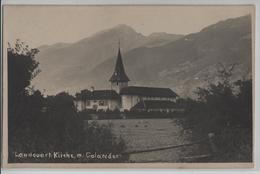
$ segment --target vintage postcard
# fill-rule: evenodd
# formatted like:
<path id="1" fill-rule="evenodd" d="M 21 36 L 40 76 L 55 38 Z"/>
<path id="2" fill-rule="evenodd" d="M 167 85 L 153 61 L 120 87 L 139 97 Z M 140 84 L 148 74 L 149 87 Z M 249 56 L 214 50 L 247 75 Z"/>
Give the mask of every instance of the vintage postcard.
<path id="1" fill-rule="evenodd" d="M 5 168 L 20 167 L 36 167 L 123 168 L 127 167 L 168 168 L 253 168 L 254 156 L 253 138 L 254 104 L 254 73 L 255 9 L 253 5 L 124 5 L 3 5 L 3 125 L 4 129 L 3 142 L 3 164 Z"/>

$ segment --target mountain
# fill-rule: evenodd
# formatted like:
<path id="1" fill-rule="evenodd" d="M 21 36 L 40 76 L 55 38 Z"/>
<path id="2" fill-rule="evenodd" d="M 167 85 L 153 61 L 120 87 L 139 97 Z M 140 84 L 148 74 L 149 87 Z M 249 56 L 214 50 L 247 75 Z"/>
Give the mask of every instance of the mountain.
<path id="1" fill-rule="evenodd" d="M 73 93 L 77 91 L 95 86 L 96 89 L 109 89 L 110 85 L 108 80 L 112 74 L 114 69 L 118 47 L 116 45 L 119 37 L 122 44 L 122 55 L 125 68 L 127 74 L 130 79 L 130 85 L 170 87 L 181 96 L 193 96 L 193 92 L 197 87 L 205 85 L 209 80 L 213 82 L 217 80 L 216 76 L 221 64 L 227 67 L 236 64 L 233 74 L 232 80 L 250 76 L 252 71 L 252 57 L 251 16 L 243 16 L 237 18 L 224 20 L 203 29 L 199 32 L 183 36 L 170 35 L 166 33 L 156 33 L 146 36 L 136 32 L 130 27 L 123 25 L 107 30 L 98 33 L 93 36 L 72 44 L 64 44 L 60 43 L 55 46 L 45 46 L 38 58 L 41 66 L 42 72 L 34 81 L 35 87 L 41 89 L 46 89 L 47 94 L 53 94 L 65 90 Z"/>
<path id="2" fill-rule="evenodd" d="M 238 18 L 225 20 L 209 26 L 201 30 L 200 32 L 187 35 L 174 42 L 155 47 L 147 47 L 143 46 L 132 50 L 123 54 L 123 59 L 126 71 L 130 80 L 130 85 L 155 86 L 170 87 L 180 95 L 183 96 L 193 96 L 195 89 L 200 86 L 204 86 L 207 82 L 209 80 L 213 82 L 217 80 L 216 76 L 219 68 L 221 68 L 220 64 L 228 67 L 236 63 L 232 80 L 240 79 L 247 76 L 251 76 L 252 67 L 251 16 L 244 16 Z M 114 57 L 103 62 L 90 72 L 86 74 L 86 79 L 80 79 L 81 83 L 90 84 L 102 88 L 108 88 L 109 86 L 108 80 L 113 70 L 116 58 Z"/>
<path id="3" fill-rule="evenodd" d="M 140 33 L 138 33 L 132 28 L 126 25 L 121 24 L 112 28 L 99 32 L 89 37 L 83 39 L 75 43 L 59 43 L 52 45 L 44 45 L 39 48 L 40 52 L 36 58 L 40 65 L 41 73 L 33 80 L 32 85 L 39 89 L 44 90 L 49 94 L 54 94 L 60 91 L 74 88 L 78 89 L 82 87 L 86 88 L 86 87 L 90 86 L 86 83 L 81 83 L 79 79 L 86 81 L 85 76 L 95 67 L 107 60 L 112 58 L 117 54 L 118 44 L 120 38 L 120 46 L 122 51 L 126 52 L 145 45 L 152 47 L 165 44 L 177 40 L 183 36 L 179 35 L 163 33 L 152 34 L 148 36 L 145 36 Z"/>
<path id="4" fill-rule="evenodd" d="M 182 35 L 170 34 L 163 32 L 158 32 L 150 34 L 147 38 L 144 46 L 146 47 L 150 47 L 161 46 L 168 43 L 175 41 L 182 37 Z"/>

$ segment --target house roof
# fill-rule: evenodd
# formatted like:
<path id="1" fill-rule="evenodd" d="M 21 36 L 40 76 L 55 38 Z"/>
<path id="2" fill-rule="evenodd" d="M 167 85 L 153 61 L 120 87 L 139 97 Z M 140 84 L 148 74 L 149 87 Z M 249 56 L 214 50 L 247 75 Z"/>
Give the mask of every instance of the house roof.
<path id="1" fill-rule="evenodd" d="M 175 103 L 171 101 L 167 101 L 153 100 L 143 100 L 145 101 L 141 101 L 135 105 L 135 106 L 131 108 L 131 110 L 146 109 L 173 109 L 177 108 L 177 107 L 176 103 Z"/>
<path id="2" fill-rule="evenodd" d="M 120 95 L 136 95 L 140 96 L 155 97 L 172 97 L 174 98 L 178 96 L 178 95 L 169 88 L 164 88 L 148 87 L 130 86 L 121 88 Z"/>
<path id="3" fill-rule="evenodd" d="M 118 54 L 116 64 L 114 71 L 114 72 L 111 77 L 109 81 L 112 82 L 126 82 L 130 81 L 128 77 L 125 72 L 123 63 L 121 54 L 120 49 L 119 47 Z"/>
<path id="4" fill-rule="evenodd" d="M 113 100 L 111 99 L 116 100 L 120 100 L 120 96 L 116 91 L 112 90 L 95 90 L 91 92 L 92 91 L 87 90 L 83 90 L 82 92 L 81 90 L 81 93 L 76 94 L 76 98 L 79 100 Z"/>

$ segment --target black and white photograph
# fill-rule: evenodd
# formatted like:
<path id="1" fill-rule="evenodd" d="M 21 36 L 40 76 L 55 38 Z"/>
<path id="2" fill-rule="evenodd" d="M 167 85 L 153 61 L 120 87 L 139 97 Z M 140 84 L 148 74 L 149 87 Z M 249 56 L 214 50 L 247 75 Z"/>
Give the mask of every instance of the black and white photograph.
<path id="1" fill-rule="evenodd" d="M 3 9 L 3 92 L 4 97 L 3 104 L 4 149 L 3 157 L 4 167 L 31 167 L 35 166 L 46 167 L 68 166 L 85 167 L 141 167 L 200 168 L 221 168 L 225 167 L 252 168 L 254 163 L 253 131 L 254 113 L 254 70 L 255 10 L 254 5 L 86 5 L 4 5 Z"/>

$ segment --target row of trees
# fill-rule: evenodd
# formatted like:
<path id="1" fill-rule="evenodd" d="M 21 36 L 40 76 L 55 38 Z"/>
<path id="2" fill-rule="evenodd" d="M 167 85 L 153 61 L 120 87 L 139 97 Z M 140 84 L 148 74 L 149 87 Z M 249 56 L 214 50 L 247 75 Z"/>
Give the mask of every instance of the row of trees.
<path id="1" fill-rule="evenodd" d="M 121 153 L 126 149 L 123 140 L 115 138 L 109 127 L 93 123 L 84 128 L 83 122 L 77 114 L 76 109 L 73 103 L 73 97 L 67 93 L 63 92 L 53 96 L 44 97 L 41 92 L 30 87 L 30 81 L 41 71 L 38 69 L 39 63 L 35 60 L 35 56 L 39 51 L 36 49 L 31 49 L 23 43 L 18 40 L 13 48 L 10 45 L 8 52 L 8 124 L 9 162 L 95 162 L 123 162 L 128 160 L 127 156 Z M 21 153 L 50 153 L 55 152 L 84 153 L 86 152 L 111 153 L 119 155 L 118 158 L 112 159 L 95 159 L 80 158 L 75 160 L 67 159 L 54 159 L 46 158 L 42 159 L 22 158 L 16 158 L 14 154 Z"/>

